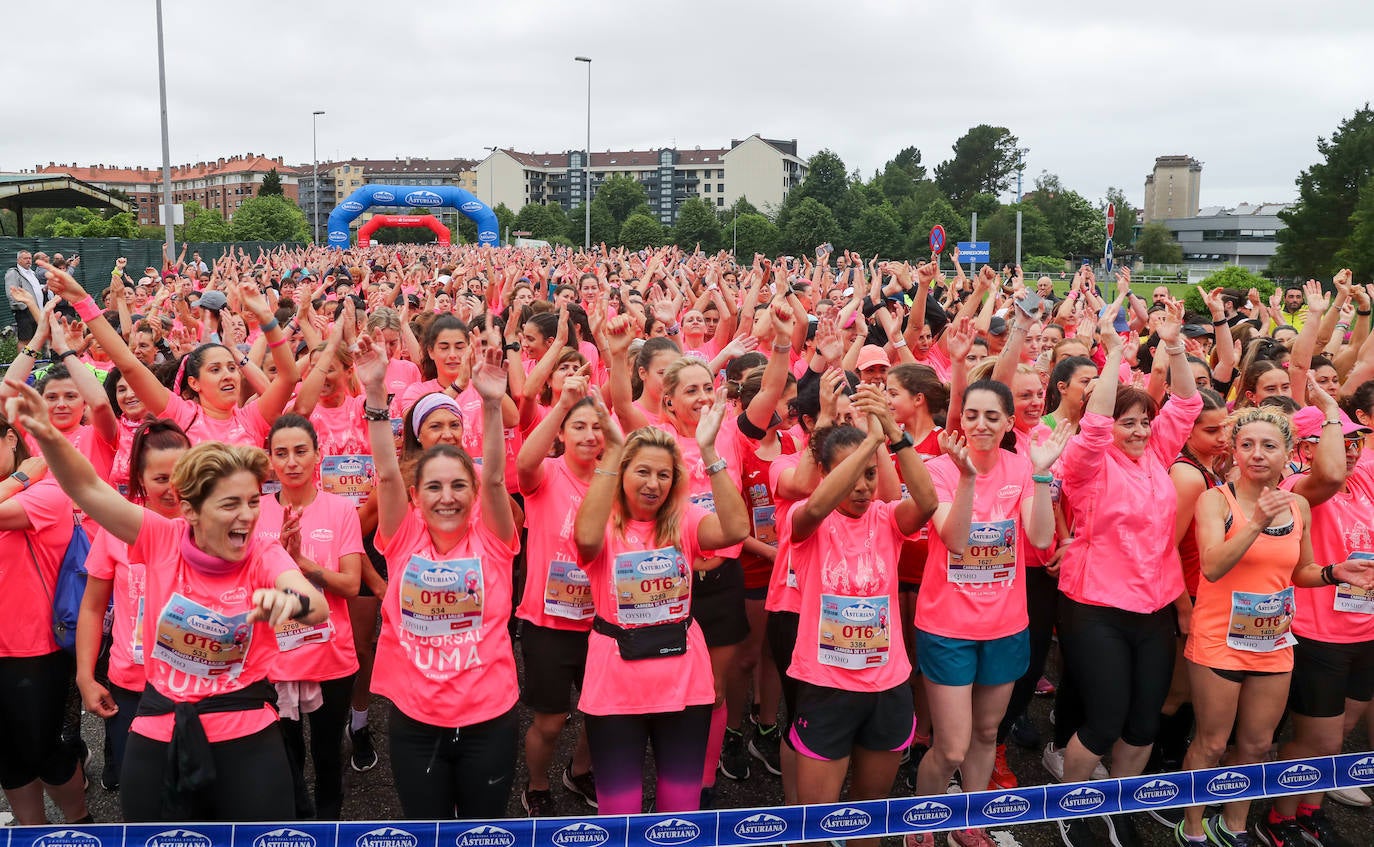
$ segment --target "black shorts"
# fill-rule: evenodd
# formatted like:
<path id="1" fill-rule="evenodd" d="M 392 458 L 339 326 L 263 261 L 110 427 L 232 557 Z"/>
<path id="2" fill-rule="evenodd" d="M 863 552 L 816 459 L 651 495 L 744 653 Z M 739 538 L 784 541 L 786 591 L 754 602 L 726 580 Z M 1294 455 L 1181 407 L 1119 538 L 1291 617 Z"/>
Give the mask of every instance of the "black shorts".
<path id="1" fill-rule="evenodd" d="M 0 765 L 0 786 L 7 790 L 18 789 L 36 780 L 55 786 L 64 784 L 72 778 L 78 763 L 74 746 L 60 743 L 67 693 L 74 669 L 71 656 L 61 650 L 41 656 L 0 658 Z"/>
<path id="2" fill-rule="evenodd" d="M 1208 669 L 1212 671 L 1215 675 L 1229 682 L 1237 684 L 1243 684 L 1245 679 L 1255 677 L 1265 677 L 1276 676 L 1288 673 L 1288 671 L 1275 672 L 1263 671 L 1243 670 L 1221 669 L 1208 666 Z"/>
<path id="3" fill-rule="evenodd" d="M 575 686 L 581 691 L 586 667 L 589 631 L 560 630 L 541 626 L 522 620 L 522 636 L 520 641 L 525 673 L 521 699 L 533 712 L 545 714 L 562 714 L 571 710 L 571 689 Z"/>
<path id="4" fill-rule="evenodd" d="M 375 547 L 375 532 L 365 536 L 363 540 L 365 553 L 373 567 L 384 580 L 388 579 L 388 571 L 386 559 Z M 367 584 L 366 580 L 361 580 L 358 597 L 372 597 L 376 596 Z"/>
<path id="5" fill-rule="evenodd" d="M 792 718 L 796 713 L 798 681 L 788 674 L 797 638 L 799 625 L 799 614 L 795 612 L 776 611 L 768 613 L 765 629 L 765 635 L 770 652 L 780 675 L 784 709 L 783 718 L 783 726 L 790 726 Z M 790 746 L 789 733 L 783 736 Z"/>
<path id="6" fill-rule="evenodd" d="M 834 761 L 851 755 L 855 746 L 874 751 L 899 751 L 910 745 L 915 731 L 915 720 L 912 689 L 906 682 L 882 692 L 852 692 L 799 682 L 797 711 L 788 733 L 791 745 L 797 752 L 814 759 Z"/>
<path id="7" fill-rule="evenodd" d="M 718 568 L 706 572 L 693 571 L 691 616 L 700 625 L 707 647 L 724 647 L 744 642 L 748 638 L 749 628 L 745 605 L 744 571 L 737 558 L 726 559 Z"/>
<path id="8" fill-rule="evenodd" d="M 1347 643 L 1322 642 L 1296 635 L 1297 643 L 1294 648 L 1294 670 L 1290 686 L 1289 705 L 1293 713 L 1313 718 L 1337 717 L 1344 714 L 1346 699 L 1367 703 L 1374 695 L 1374 641 Z"/>

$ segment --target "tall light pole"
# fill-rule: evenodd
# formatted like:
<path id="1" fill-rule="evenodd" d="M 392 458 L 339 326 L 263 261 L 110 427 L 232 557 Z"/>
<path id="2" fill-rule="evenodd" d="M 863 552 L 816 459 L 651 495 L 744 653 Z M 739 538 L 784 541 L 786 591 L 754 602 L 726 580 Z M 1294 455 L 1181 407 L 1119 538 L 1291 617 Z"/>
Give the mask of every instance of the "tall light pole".
<path id="1" fill-rule="evenodd" d="M 494 163 L 488 168 L 488 206 L 494 209 Z M 493 154 L 498 151 L 499 146 L 491 146 L 482 148 Z"/>
<path id="2" fill-rule="evenodd" d="M 156 0 L 158 60 L 162 152 L 163 217 L 168 262 L 175 258 L 174 247 L 173 199 L 171 187 L 168 116 L 166 90 L 162 6 L 161 0 Z"/>
<path id="3" fill-rule="evenodd" d="M 584 249 L 590 250 L 591 245 L 590 230 L 590 221 L 591 143 L 591 66 L 592 58 L 579 56 L 574 61 L 586 63 L 587 67 L 587 111 L 586 160 L 584 164 L 584 206 L 585 212 Z"/>
<path id="4" fill-rule="evenodd" d="M 314 110 L 312 114 L 312 168 L 313 190 L 313 206 L 312 217 L 314 242 L 318 247 L 319 241 L 319 200 L 320 187 L 318 181 L 317 128 L 318 117 L 326 113 L 321 110 Z"/>

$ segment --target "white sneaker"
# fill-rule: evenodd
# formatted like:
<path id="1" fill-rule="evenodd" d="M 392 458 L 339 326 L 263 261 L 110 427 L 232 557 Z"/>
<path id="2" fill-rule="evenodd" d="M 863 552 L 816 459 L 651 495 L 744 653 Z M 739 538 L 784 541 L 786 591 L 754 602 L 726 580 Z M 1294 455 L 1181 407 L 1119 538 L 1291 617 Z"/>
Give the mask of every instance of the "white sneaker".
<path id="1" fill-rule="evenodd" d="M 1369 807 L 1374 802 L 1365 791 L 1357 787 L 1346 787 L 1348 788 L 1333 789 L 1326 792 L 1326 796 L 1335 802 L 1347 806 L 1359 808 Z"/>
<path id="2" fill-rule="evenodd" d="M 1050 742 L 1046 746 L 1042 756 L 1042 764 L 1056 782 L 1062 782 L 1064 774 L 1064 751 Z"/>
<path id="3" fill-rule="evenodd" d="M 1064 750 L 1056 747 L 1052 742 L 1047 744 L 1042 757 L 1042 764 L 1056 782 L 1064 782 Z M 1109 771 L 1103 763 L 1099 762 L 1094 769 L 1092 779 L 1097 780 L 1108 779 Z"/>

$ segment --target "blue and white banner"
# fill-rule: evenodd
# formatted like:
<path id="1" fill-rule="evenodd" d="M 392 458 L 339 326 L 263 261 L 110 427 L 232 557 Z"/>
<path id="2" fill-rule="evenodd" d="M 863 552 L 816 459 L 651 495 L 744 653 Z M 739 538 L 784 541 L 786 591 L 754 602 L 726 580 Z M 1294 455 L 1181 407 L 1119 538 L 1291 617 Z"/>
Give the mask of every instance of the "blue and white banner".
<path id="1" fill-rule="evenodd" d="M 741 847 L 949 830 L 973 826 L 1006 827 L 1061 819 L 1323 791 L 1333 788 L 1374 786 L 1374 752 L 1338 756 L 999 791 L 803 806 L 578 818 L 503 819 L 490 821 L 115 825 L 47 827 L 13 827 L 0 830 L 0 847 L 644 847 Z"/>

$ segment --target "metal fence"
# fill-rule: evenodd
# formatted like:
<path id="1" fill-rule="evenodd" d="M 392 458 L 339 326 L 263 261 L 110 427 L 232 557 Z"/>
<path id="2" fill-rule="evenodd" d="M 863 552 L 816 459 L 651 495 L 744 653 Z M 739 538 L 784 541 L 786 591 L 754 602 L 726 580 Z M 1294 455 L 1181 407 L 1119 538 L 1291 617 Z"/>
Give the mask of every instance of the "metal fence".
<path id="1" fill-rule="evenodd" d="M 0 275 L 16 265 L 17 254 L 22 250 L 45 253 L 50 256 L 60 252 L 66 259 L 75 254 L 82 258 L 73 276 L 93 295 L 97 295 L 109 284 L 109 275 L 119 257 L 128 258 L 128 273 L 137 279 L 145 267 L 150 266 L 161 269 L 163 242 L 158 240 L 105 238 L 32 238 L 0 237 Z M 198 251 L 207 266 L 233 248 L 241 248 L 253 256 L 259 249 L 270 250 L 284 245 L 279 242 L 255 242 L 193 242 L 188 245 L 187 257 Z M 0 327 L 12 326 L 14 321 L 7 297 L 0 297 Z M 288 243 L 287 247 L 305 247 L 303 244 Z"/>

